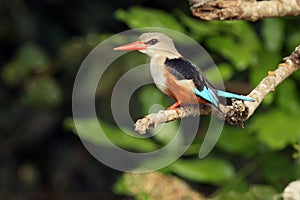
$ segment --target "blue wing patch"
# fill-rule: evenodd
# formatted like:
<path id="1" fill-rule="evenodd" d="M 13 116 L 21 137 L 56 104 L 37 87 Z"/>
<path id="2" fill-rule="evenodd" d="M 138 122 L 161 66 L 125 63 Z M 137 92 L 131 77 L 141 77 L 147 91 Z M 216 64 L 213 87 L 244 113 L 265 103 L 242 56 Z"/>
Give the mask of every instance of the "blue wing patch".
<path id="1" fill-rule="evenodd" d="M 194 91 L 196 95 L 208 101 L 214 105 L 214 106 L 218 108 L 218 99 L 216 95 L 215 95 L 213 91 L 205 86 L 204 87 L 202 91 L 200 91 L 196 88 L 194 88 Z"/>

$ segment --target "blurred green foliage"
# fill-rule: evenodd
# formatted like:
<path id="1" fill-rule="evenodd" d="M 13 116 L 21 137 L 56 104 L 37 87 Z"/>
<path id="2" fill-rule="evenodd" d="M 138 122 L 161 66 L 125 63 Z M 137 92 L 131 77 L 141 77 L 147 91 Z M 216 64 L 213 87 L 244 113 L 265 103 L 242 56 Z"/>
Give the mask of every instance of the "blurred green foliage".
<path id="1" fill-rule="evenodd" d="M 268 186 L 260 185 L 252 185 L 247 192 L 243 193 L 239 192 L 231 191 L 225 194 L 223 194 L 212 199 L 215 200 L 242 200 L 240 199 L 247 200 L 272 200 L 275 198 L 279 197 L 274 188 Z"/>
<path id="2" fill-rule="evenodd" d="M 197 159 L 197 152 L 201 143 L 201 136 L 196 139 L 188 152 L 188 157 L 183 156 L 167 168 L 167 170 L 189 180 L 207 184 L 216 184 L 221 186 L 214 199 L 272 199 L 277 192 L 281 192 L 289 181 L 300 178 L 296 170 L 300 167 L 298 161 L 292 159 L 291 146 L 299 141 L 300 137 L 299 92 L 299 77 L 297 72 L 293 77 L 285 81 L 277 88 L 275 92 L 269 95 L 266 102 L 259 108 L 243 129 L 226 125 L 215 148 L 208 158 L 201 160 Z M 283 57 L 288 55 L 291 50 L 298 45 L 300 40 L 296 41 L 293 36 L 300 31 L 294 24 L 299 24 L 299 18 L 293 19 L 265 19 L 260 23 L 254 25 L 244 21 L 218 21 L 204 22 L 193 18 L 178 10 L 170 13 L 159 10 L 134 6 L 127 10 L 117 10 L 116 15 L 117 19 L 121 20 L 131 28 L 135 28 L 147 26 L 158 26 L 177 30 L 190 36 L 202 44 L 213 56 L 219 67 L 225 83 L 230 82 L 228 90 L 233 90 L 239 88 L 239 92 L 246 93 L 258 84 L 260 80 L 266 76 L 268 71 L 275 69 Z M 149 13 L 155 13 L 153 20 L 145 20 Z M 269 186 L 250 186 L 254 183 L 265 183 Z M 244 88 L 233 86 L 243 82 Z M 155 97 L 156 104 L 162 98 Z M 148 98 L 140 99 L 147 104 Z M 245 84 L 248 79 L 251 85 Z M 243 186 L 249 185 L 248 189 Z"/>
<path id="3" fill-rule="evenodd" d="M 199 160 L 200 159 L 187 160 L 181 159 L 177 161 L 170 165 L 170 169 L 175 173 L 181 176 L 190 180 L 206 183 L 211 184 L 221 184 L 225 182 L 231 178 L 233 176 L 234 172 L 233 166 L 228 162 L 220 158 L 205 158 L 207 159 Z"/>
<path id="4" fill-rule="evenodd" d="M 267 98 L 247 123 L 245 129 L 225 125 L 221 136 L 216 146 L 207 158 L 201 160 L 197 157 L 203 138 L 199 133 L 191 146 L 183 156 L 162 171 L 169 174 L 175 174 L 185 179 L 198 184 L 198 192 L 207 193 L 201 186 L 210 186 L 214 192 L 213 199 L 250 199 L 271 199 L 278 193 L 291 181 L 300 178 L 299 144 L 300 136 L 300 106 L 299 102 L 300 76 L 298 71 L 285 81 L 271 94 Z M 68 38 L 57 30 L 52 32 L 53 35 L 57 34 L 53 42 L 59 49 L 46 48 L 34 41 L 22 43 L 16 51 L 11 53 L 9 60 L 2 60 L 1 76 L 2 80 L 1 87 L 11 91 L 0 97 L 1 102 L 5 102 L 1 124 L 8 133 L 15 131 L 23 133 L 23 129 L 35 135 L 40 132 L 56 132 L 55 128 L 49 128 L 55 121 L 67 131 L 76 133 L 69 109 L 63 116 L 56 114 L 65 110 L 66 106 L 70 107 L 72 85 L 65 84 L 74 81 L 77 69 L 88 52 L 103 40 L 113 34 L 79 26 L 80 34 Z M 172 29 L 188 35 L 203 45 L 212 56 L 219 68 L 228 91 L 246 94 L 257 85 L 262 78 L 266 76 L 268 71 L 274 70 L 283 57 L 287 56 L 300 42 L 300 18 L 265 19 L 258 23 L 253 24 L 245 21 L 200 21 L 178 9 L 168 12 L 158 9 L 135 6 L 128 9 L 118 9 L 115 13 L 115 18 L 130 28 L 151 27 L 160 27 Z M 113 72 L 107 78 L 113 84 L 107 84 L 104 89 L 97 93 L 98 109 L 106 114 L 97 121 L 83 121 L 82 125 L 86 131 L 80 136 L 84 139 L 99 145 L 105 145 L 105 140 L 92 134 L 98 129 L 93 125 L 99 122 L 110 140 L 120 147 L 137 152 L 149 152 L 160 148 L 171 140 L 178 128 L 178 122 L 172 122 L 163 127 L 163 133 L 147 139 L 133 137 L 126 134 L 115 126 L 111 114 L 107 109 L 110 101 L 109 96 L 114 84 L 120 75 L 134 63 L 146 58 L 141 54 L 129 54 L 119 63 L 114 64 Z M 153 104 L 168 106 L 173 102 L 152 85 L 140 89 L 137 94 L 133 116 L 142 116 L 147 114 Z M 9 25 L 3 17 L 0 21 L 0 37 L 6 38 L 12 30 L 3 28 Z M 202 120 L 200 126 L 200 133 L 209 120 Z M 27 111 L 38 106 L 42 111 L 37 114 L 33 111 Z M 86 14 L 78 21 L 88 21 L 90 15 Z M 44 110 L 53 110 L 47 117 L 42 114 Z M 10 126 L 9 119 L 14 117 L 14 126 Z M 14 106 L 11 112 L 7 111 L 7 107 Z M 213 79 L 213 74 L 208 73 L 209 79 Z M 77 155 L 69 152 L 72 158 Z M 13 127 L 21 122 L 22 126 Z M 36 117 L 29 118 L 30 114 Z M 14 101 L 6 101 L 10 98 Z M 50 36 L 45 35 L 46 39 Z"/>

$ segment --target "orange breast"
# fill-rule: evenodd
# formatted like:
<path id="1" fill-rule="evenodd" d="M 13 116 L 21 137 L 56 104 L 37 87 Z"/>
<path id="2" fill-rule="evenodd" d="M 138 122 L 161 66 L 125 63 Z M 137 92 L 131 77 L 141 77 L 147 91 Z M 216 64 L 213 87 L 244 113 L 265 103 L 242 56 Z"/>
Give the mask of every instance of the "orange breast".
<path id="1" fill-rule="evenodd" d="M 166 78 L 166 85 L 167 89 L 165 92 L 165 93 L 183 104 L 193 104 L 202 103 L 206 103 L 208 102 L 204 100 L 200 98 L 199 98 L 195 95 L 194 90 L 195 86 L 192 80 L 177 80 L 172 74 L 168 73 L 165 74 Z"/>

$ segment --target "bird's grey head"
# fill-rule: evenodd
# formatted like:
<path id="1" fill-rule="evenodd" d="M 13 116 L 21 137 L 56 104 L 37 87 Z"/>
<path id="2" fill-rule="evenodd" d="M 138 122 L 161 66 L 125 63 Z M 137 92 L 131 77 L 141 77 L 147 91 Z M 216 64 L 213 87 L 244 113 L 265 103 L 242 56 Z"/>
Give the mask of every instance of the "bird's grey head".
<path id="1" fill-rule="evenodd" d="M 147 47 L 144 49 L 139 50 L 139 51 L 148 55 L 152 57 L 159 56 L 157 55 L 162 55 L 176 57 L 180 56 L 180 55 L 177 51 L 174 45 L 173 40 L 166 35 L 162 33 L 156 32 L 148 32 L 150 33 L 145 33 L 140 36 L 138 40 L 139 41 L 146 45 Z"/>

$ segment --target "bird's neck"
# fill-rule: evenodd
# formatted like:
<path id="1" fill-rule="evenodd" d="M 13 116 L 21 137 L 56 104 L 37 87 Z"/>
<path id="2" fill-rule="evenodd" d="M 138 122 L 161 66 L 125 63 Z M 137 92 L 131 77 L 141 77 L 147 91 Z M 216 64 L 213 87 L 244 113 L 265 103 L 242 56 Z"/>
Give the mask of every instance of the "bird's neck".
<path id="1" fill-rule="evenodd" d="M 169 59 L 173 59 L 180 58 L 181 56 L 180 54 L 176 55 L 178 54 L 153 54 L 155 55 L 151 55 L 150 58 L 150 64 L 155 65 L 164 65 L 166 60 Z"/>

